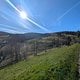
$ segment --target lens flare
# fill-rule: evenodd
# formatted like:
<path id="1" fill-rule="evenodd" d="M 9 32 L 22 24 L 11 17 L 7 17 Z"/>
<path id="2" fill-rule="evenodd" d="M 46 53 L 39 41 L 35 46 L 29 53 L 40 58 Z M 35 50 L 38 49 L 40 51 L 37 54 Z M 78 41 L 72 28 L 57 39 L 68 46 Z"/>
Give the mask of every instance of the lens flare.
<path id="1" fill-rule="evenodd" d="M 10 4 L 20 15 L 22 19 L 25 19 L 32 23 L 41 29 L 47 32 L 50 32 L 48 29 L 40 25 L 29 18 L 28 18 L 27 14 L 23 11 L 20 11 L 10 0 L 6 0 L 8 4 Z"/>
<path id="2" fill-rule="evenodd" d="M 27 15 L 26 12 L 22 11 L 20 12 L 20 16 L 22 19 L 26 19 Z"/>

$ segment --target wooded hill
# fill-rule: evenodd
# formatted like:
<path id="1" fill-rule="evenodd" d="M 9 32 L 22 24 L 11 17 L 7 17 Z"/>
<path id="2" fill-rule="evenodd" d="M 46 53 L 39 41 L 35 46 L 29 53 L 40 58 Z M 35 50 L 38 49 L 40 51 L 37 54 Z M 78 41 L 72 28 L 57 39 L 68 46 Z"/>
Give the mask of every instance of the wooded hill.
<path id="1" fill-rule="evenodd" d="M 64 31 L 66 32 L 47 33 L 45 34 L 38 33 L 34 33 L 18 34 L 13 34 L 2 32 L 0 32 L 0 67 L 1 67 L 5 66 L 9 64 L 13 64 L 22 60 L 27 59 L 28 59 L 28 57 L 32 55 L 36 56 L 38 54 L 43 51 L 48 52 L 46 51 L 52 48 L 60 47 L 65 46 L 69 46 L 75 43 L 80 43 L 80 31 L 74 32 Z"/>

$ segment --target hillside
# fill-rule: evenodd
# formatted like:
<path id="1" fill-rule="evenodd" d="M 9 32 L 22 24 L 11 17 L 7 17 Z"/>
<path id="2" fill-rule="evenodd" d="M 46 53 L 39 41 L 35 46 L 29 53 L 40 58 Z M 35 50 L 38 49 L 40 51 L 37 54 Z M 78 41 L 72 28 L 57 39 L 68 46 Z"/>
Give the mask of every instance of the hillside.
<path id="1" fill-rule="evenodd" d="M 77 71 L 78 67 L 77 66 L 78 55 L 80 51 L 79 48 L 80 50 L 80 45 L 76 44 L 68 47 L 65 46 L 61 48 L 56 48 L 48 50 L 45 54 L 44 52 L 35 57 L 29 58 L 28 60 L 22 61 L 13 65 L 8 66 L 5 68 L 0 70 L 0 80 L 78 80 L 78 76 Z"/>
<path id="2" fill-rule="evenodd" d="M 46 52 L 49 48 L 50 49 L 58 47 L 66 46 L 67 44 L 67 46 L 72 45 L 76 43 L 80 43 L 80 34 L 79 30 L 78 32 L 72 32 L 66 31 L 64 32 L 48 33 L 43 34 L 39 33 L 33 33 L 17 34 L 13 34 L 2 32 L 0 32 L 0 67 L 1 67 L 5 66 L 9 64 L 13 64 L 25 59 L 32 55 L 38 55 L 36 54 L 41 52 L 44 51 Z"/>

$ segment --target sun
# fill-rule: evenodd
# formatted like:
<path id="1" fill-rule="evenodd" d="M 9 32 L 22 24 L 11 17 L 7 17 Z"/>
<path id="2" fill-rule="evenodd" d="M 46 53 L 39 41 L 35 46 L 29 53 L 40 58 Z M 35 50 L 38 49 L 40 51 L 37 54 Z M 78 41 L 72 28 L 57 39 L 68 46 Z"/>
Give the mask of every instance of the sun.
<path id="1" fill-rule="evenodd" d="M 22 19 L 26 19 L 27 17 L 27 13 L 24 11 L 20 11 L 20 16 Z"/>

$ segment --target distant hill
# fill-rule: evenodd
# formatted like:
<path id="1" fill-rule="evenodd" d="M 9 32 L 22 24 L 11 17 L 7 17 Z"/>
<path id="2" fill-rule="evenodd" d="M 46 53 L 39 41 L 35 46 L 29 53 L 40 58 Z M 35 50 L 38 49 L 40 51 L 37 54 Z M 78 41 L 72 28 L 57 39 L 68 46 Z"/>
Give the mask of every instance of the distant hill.
<path id="1" fill-rule="evenodd" d="M 27 57 L 31 56 L 32 55 L 37 55 L 37 53 L 39 53 L 43 51 L 45 51 L 45 52 L 49 49 L 57 47 L 68 46 L 76 43 L 80 43 L 80 31 L 75 32 L 71 31 L 64 31 L 64 32 L 48 33 L 43 33 L 45 34 L 39 33 L 33 33 L 17 34 L 12 34 L 4 32 L 0 32 L 0 65 L 1 67 L 7 65 L 7 64 L 11 64 L 19 61 L 26 58 Z"/>
<path id="2" fill-rule="evenodd" d="M 63 31 L 65 32 L 61 32 L 49 33 L 42 33 L 44 34 L 40 33 L 31 33 L 19 34 L 12 34 L 5 32 L 0 32 L 0 37 L 4 36 L 8 36 L 8 39 L 10 36 L 10 40 L 12 38 L 13 39 L 14 38 L 18 40 L 19 39 L 23 39 L 23 41 L 31 39 L 39 38 L 51 36 L 59 35 L 64 34 L 73 35 L 77 35 L 77 32 L 80 36 L 80 32 L 78 31 L 79 32 L 69 31 Z"/>
<path id="3" fill-rule="evenodd" d="M 7 35 L 9 35 L 11 33 L 3 32 L 0 31 L 0 36 Z"/>
<path id="4" fill-rule="evenodd" d="M 47 34 L 35 33 L 31 33 L 19 34 L 12 34 L 4 32 L 0 32 L 0 36 L 2 40 L 2 37 L 5 37 L 7 41 L 8 40 L 10 43 L 13 39 L 14 40 L 17 42 L 24 42 L 25 40 L 36 39 L 49 36 L 51 34 Z"/>

